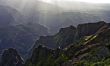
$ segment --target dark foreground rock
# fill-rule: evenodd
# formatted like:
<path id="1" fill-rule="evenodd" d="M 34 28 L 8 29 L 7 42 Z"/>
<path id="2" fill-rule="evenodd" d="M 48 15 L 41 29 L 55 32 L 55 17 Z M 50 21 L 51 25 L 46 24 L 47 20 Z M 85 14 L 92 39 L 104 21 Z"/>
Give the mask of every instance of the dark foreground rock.
<path id="1" fill-rule="evenodd" d="M 16 50 L 17 49 L 10 48 L 6 50 L 5 49 L 2 55 L 1 61 L 1 65 L 0 66 L 23 66 L 24 62 L 23 60 Z"/>

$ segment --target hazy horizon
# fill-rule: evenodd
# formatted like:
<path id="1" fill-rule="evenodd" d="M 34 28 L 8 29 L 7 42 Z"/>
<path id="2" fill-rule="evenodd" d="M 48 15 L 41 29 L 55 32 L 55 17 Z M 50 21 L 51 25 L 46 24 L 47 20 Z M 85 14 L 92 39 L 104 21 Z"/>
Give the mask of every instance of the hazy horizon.
<path id="1" fill-rule="evenodd" d="M 0 0 L 0 5 L 7 6 L 7 7 L 11 7 L 12 9 L 16 9 L 17 12 L 21 15 L 22 15 L 22 19 L 20 16 L 19 18 L 17 13 L 17 15 L 14 15 L 14 17 L 17 21 L 18 22 L 23 23 L 30 22 L 28 21 L 32 22 L 33 21 L 42 25 L 46 26 L 50 31 L 55 30 L 55 32 L 59 30 L 60 28 L 65 27 L 70 25 L 74 25 L 75 26 L 82 23 L 96 22 L 101 21 L 109 22 L 110 14 L 109 16 L 110 9 L 107 8 L 110 7 L 109 1 L 108 3 L 104 3 L 106 2 L 109 0 L 103 0 L 101 1 L 106 1 L 102 3 L 101 2 L 97 3 L 92 3 L 89 1 L 96 1 L 94 0 L 76 0 L 78 1 L 72 0 L 67 0 L 69 1 L 65 0 L 61 1 L 62 0 L 57 1 L 59 0 L 29 0 L 31 1 L 25 0 Z M 20 20 L 21 20 L 23 21 L 18 21 Z M 89 2 L 84 2 L 87 1 Z M 69 22 L 66 21 L 68 20 Z"/>

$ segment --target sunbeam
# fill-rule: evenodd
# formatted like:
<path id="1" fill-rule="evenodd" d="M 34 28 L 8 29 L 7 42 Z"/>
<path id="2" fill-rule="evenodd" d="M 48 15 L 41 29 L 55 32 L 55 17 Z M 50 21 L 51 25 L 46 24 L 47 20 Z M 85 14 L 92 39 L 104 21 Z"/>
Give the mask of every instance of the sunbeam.
<path id="1" fill-rule="evenodd" d="M 41 1 L 49 3 L 59 2 L 68 1 L 77 1 L 81 2 L 94 3 L 110 3 L 110 0 L 39 0 Z"/>

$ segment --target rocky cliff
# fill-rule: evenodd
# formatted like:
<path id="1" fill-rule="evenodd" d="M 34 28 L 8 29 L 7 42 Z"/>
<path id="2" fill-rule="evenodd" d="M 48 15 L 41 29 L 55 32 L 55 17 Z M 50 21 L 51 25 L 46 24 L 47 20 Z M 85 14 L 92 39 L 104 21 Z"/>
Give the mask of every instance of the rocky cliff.
<path id="1" fill-rule="evenodd" d="M 10 48 L 6 50 L 5 49 L 2 55 L 1 61 L 1 65 L 0 66 L 23 66 L 24 62 L 23 60 L 16 50 L 17 49 Z"/>
<path id="2" fill-rule="evenodd" d="M 93 23 L 81 24 L 81 26 L 79 29 L 78 27 L 76 28 L 72 26 L 64 28 L 61 29 L 56 35 L 52 36 L 46 36 L 48 37 L 43 36 L 38 40 L 32 49 L 32 54 L 30 53 L 31 56 L 27 59 L 25 64 L 24 65 L 25 66 L 92 66 L 90 65 L 97 66 L 95 65 L 99 66 L 101 65 L 105 66 L 109 66 L 110 64 L 109 59 L 110 61 L 110 27 L 109 23 L 104 22 L 100 21 L 102 22 Z M 3 55 L 2 56 L 2 60 L 1 64 L 5 65 L 6 64 L 13 64 L 14 61 L 16 64 L 16 59 L 18 62 L 18 57 L 19 59 L 19 64 L 22 64 L 20 60 L 21 60 L 17 53 L 16 52 L 12 52 L 13 50 L 14 49 L 9 49 L 9 52 L 8 50 L 4 51 Z M 48 45 L 53 44 L 55 44 L 51 42 L 55 42 L 56 46 L 56 48 L 53 48 Z M 86 26 L 87 24 L 89 25 L 88 28 L 88 30 Z M 88 32 L 88 33 L 84 32 L 85 31 L 86 29 Z M 82 33 L 83 31 L 83 35 L 81 34 L 79 34 L 79 32 Z M 7 57 L 10 57 L 8 60 Z M 17 55 L 17 59 L 15 58 Z M 10 62 L 8 61 L 9 59 L 10 61 Z M 91 31 L 92 29 L 92 33 Z M 40 44 L 37 44 L 38 43 Z M 64 46 L 66 47 L 63 47 Z M 14 54 L 15 53 L 17 54 Z M 7 62 L 4 62 L 5 61 Z"/>
<path id="3" fill-rule="evenodd" d="M 100 64 L 103 65 L 107 65 L 107 66 L 109 65 L 110 49 L 110 28 L 109 24 L 101 21 L 102 22 L 92 23 L 82 24 L 77 27 L 81 27 L 79 28 L 73 28 L 73 26 L 72 26 L 65 28 L 61 29 L 59 33 L 57 34 L 61 36 L 64 35 L 62 36 L 68 35 L 72 35 L 69 33 L 65 33 L 67 30 L 67 32 L 69 31 L 73 31 L 76 33 L 74 34 L 75 33 L 71 33 L 75 35 L 76 38 L 78 35 L 78 39 L 79 38 L 76 42 L 72 42 L 72 39 L 69 45 L 68 43 L 63 49 L 60 47 L 57 49 L 49 49 L 48 46 L 44 47 L 40 46 L 37 48 L 33 47 L 37 50 L 34 50 L 32 55 L 30 59 L 27 61 L 26 66 L 88 66 L 93 65 L 93 66 L 97 65 L 100 66 Z M 72 36 L 68 36 L 69 39 L 71 39 L 71 37 Z M 89 33 L 83 32 L 87 30 L 87 31 Z M 40 44 L 44 46 L 46 45 L 44 44 Z M 89 25 L 88 28 L 85 26 Z M 79 32 L 82 33 L 82 34 L 79 34 Z M 31 60 L 34 59 L 34 62 Z M 66 37 L 62 38 L 62 39 L 66 39 L 64 38 Z M 81 36 L 80 38 L 79 35 Z M 63 45 L 65 42 L 64 40 L 64 42 Z M 73 39 L 75 37 L 72 38 Z M 46 39 L 48 39 L 47 37 Z M 58 42 L 60 42 L 59 40 Z M 40 48 L 42 49 L 39 49 Z"/>
<path id="4" fill-rule="evenodd" d="M 35 45 L 33 46 L 36 47 L 40 44 L 44 45 L 50 48 L 57 48 L 58 47 L 63 48 L 69 45 L 69 44 L 77 42 L 81 37 L 88 36 L 96 33 L 102 26 L 106 25 L 110 26 L 108 25 L 110 24 L 103 21 L 102 21 L 95 23 L 91 23 L 79 24 L 77 27 L 71 26 L 65 28 L 61 28 L 59 32 L 57 34 L 50 36 L 41 36 L 39 40 L 37 40 Z"/>
<path id="5" fill-rule="evenodd" d="M 70 26 L 70 27 L 63 28 L 62 27 L 58 33 L 52 36 L 41 36 L 39 40 L 37 40 L 35 45 L 33 46 L 36 47 L 39 45 L 44 45 L 50 48 L 55 48 L 59 47 L 63 48 L 64 47 L 68 45 L 66 44 L 69 44 L 73 42 L 74 40 L 74 39 L 76 32 L 76 28 L 74 26 Z"/>

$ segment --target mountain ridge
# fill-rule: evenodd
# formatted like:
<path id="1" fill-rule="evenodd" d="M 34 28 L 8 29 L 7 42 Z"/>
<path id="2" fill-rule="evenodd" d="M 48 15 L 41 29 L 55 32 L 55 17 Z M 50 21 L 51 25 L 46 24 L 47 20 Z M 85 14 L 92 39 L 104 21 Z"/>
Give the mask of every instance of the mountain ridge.
<path id="1" fill-rule="evenodd" d="M 91 33 L 87 34 L 89 33 L 82 35 L 78 34 L 77 31 L 81 31 L 82 32 L 81 30 L 83 30 L 83 29 L 79 30 L 78 26 L 77 28 L 73 26 L 68 27 L 64 28 L 61 28 L 59 32 L 55 35 L 51 36 L 40 36 L 42 37 L 38 40 L 37 41 L 28 56 L 28 59 L 26 61 L 24 66 L 69 66 L 67 65 L 72 66 L 82 66 L 82 65 L 86 66 L 90 66 L 90 64 L 94 64 L 101 65 L 97 63 L 99 62 L 102 63 L 105 65 L 109 65 L 108 62 L 109 64 L 110 54 L 110 41 L 109 43 L 110 37 L 110 24 L 103 21 L 99 21 L 101 22 L 93 23 L 88 23 L 82 24 L 78 25 L 81 26 L 83 28 L 87 27 L 85 25 L 87 24 L 88 26 L 88 27 L 87 31 Z M 46 41 L 48 45 L 49 40 L 50 41 L 50 43 L 53 38 L 56 38 L 56 44 L 58 40 L 58 44 L 57 44 L 56 48 L 52 48 L 46 45 Z M 89 31 L 90 30 L 91 30 L 93 29 L 93 32 Z M 61 47 L 64 45 L 66 47 Z M 95 26 L 96 29 L 94 29 Z M 39 42 L 39 44 L 36 43 Z M 52 43 L 51 43 L 49 44 L 54 44 Z M 71 41 L 68 41 L 69 40 Z M 76 41 L 73 41 L 74 40 Z M 41 43 L 42 42 L 44 43 Z M 30 55 L 32 56 L 29 56 Z"/>
<path id="2" fill-rule="evenodd" d="M 109 56 L 110 58 L 110 50 L 109 46 L 110 46 L 109 42 L 110 34 L 109 35 L 110 31 L 110 28 L 109 23 L 105 23 L 104 21 L 99 21 L 101 22 L 93 23 L 85 23 L 88 24 L 89 24 L 93 26 L 95 24 L 99 26 L 100 27 L 96 30 L 95 31 L 94 29 L 95 33 L 92 33 L 88 35 L 89 34 L 85 34 L 85 37 L 84 35 L 80 37 L 80 38 L 77 42 L 73 42 L 64 48 L 63 49 L 59 47 L 58 47 L 54 49 L 50 49 L 46 48 L 46 46 L 45 45 L 41 45 L 37 47 L 35 49 L 37 50 L 33 51 L 33 53 L 37 54 L 33 56 L 32 54 L 31 58 L 29 59 L 28 60 L 26 64 L 26 66 L 46 66 L 44 65 L 49 66 L 75 66 L 73 65 L 78 66 L 83 66 L 81 65 L 87 66 L 85 65 L 89 66 L 91 66 L 86 64 L 89 63 L 87 64 L 91 63 L 99 65 L 101 65 L 97 63 L 99 62 L 104 63 L 106 66 L 106 60 L 109 59 L 110 59 Z M 43 56 L 39 56 L 41 55 L 46 55 L 44 54 L 50 54 L 42 57 Z M 32 60 L 30 60 L 31 59 L 35 59 L 34 64 Z M 53 51 L 48 53 L 46 53 L 46 51 L 48 52 L 48 50 L 51 51 Z M 42 60 L 38 60 L 38 58 L 42 58 Z M 40 55 L 38 54 L 38 50 L 41 54 Z M 41 50 L 39 50 L 39 47 L 40 47 Z M 103 62 L 100 61 L 103 60 Z M 85 25 L 85 24 L 81 24 L 84 25 Z M 91 27 L 91 26 L 87 26 L 90 27 Z M 56 53 L 53 52 L 55 52 L 56 50 Z M 108 60 L 107 62 L 109 62 Z M 43 49 L 44 48 L 46 49 Z M 52 63 L 49 63 L 50 62 Z"/>

